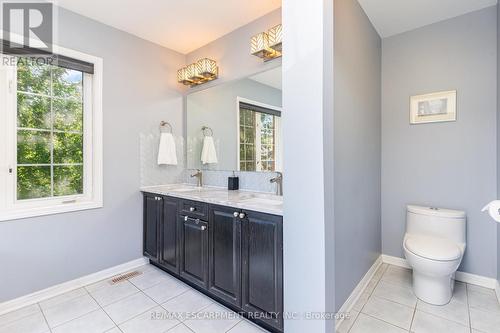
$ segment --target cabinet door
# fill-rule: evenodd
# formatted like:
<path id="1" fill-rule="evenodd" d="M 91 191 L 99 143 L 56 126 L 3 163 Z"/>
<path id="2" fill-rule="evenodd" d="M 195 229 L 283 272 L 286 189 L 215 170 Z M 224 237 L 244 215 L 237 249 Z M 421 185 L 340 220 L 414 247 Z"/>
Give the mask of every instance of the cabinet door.
<path id="1" fill-rule="evenodd" d="M 159 237 L 159 224 L 161 217 L 161 202 L 160 197 L 150 194 L 144 194 L 143 221 L 143 254 L 151 260 L 157 262 L 158 260 L 159 249 L 158 245 Z"/>
<path id="2" fill-rule="evenodd" d="M 283 330 L 283 263 L 282 240 L 282 217 L 254 212 L 245 212 L 246 216 L 243 222 L 242 267 L 242 309 L 249 312 L 256 312 L 263 315 L 262 320 L 268 324 L 280 330 Z"/>
<path id="3" fill-rule="evenodd" d="M 239 307 L 241 306 L 241 220 L 233 215 L 241 213 L 240 211 L 233 208 L 211 205 L 209 212 L 209 286 L 210 292 L 226 301 Z"/>
<path id="4" fill-rule="evenodd" d="M 168 197 L 164 197 L 162 201 L 163 202 L 162 207 L 163 212 L 160 226 L 161 238 L 161 251 L 160 262 L 161 266 L 174 273 L 179 275 L 179 261 L 180 259 L 178 241 L 178 225 L 177 221 L 178 201 L 174 198 Z"/>
<path id="5" fill-rule="evenodd" d="M 180 234 L 181 248 L 180 275 L 191 282 L 207 289 L 208 279 L 208 226 L 207 222 L 185 216 L 179 217 Z"/>

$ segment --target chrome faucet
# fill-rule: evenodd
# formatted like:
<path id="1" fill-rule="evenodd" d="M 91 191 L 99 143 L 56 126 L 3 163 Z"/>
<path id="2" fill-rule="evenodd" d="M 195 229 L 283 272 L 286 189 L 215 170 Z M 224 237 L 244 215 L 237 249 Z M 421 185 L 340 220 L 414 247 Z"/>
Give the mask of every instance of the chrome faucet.
<path id="1" fill-rule="evenodd" d="M 198 168 L 196 173 L 191 175 L 192 178 L 195 177 L 197 178 L 197 185 L 198 187 L 202 187 L 203 185 L 203 179 L 202 175 L 203 177 L 201 170 L 200 171 Z"/>
<path id="2" fill-rule="evenodd" d="M 276 172 L 276 174 L 277 174 L 275 178 L 270 179 L 270 183 L 276 183 L 276 195 L 282 196 L 283 194 L 283 176 L 282 172 Z"/>

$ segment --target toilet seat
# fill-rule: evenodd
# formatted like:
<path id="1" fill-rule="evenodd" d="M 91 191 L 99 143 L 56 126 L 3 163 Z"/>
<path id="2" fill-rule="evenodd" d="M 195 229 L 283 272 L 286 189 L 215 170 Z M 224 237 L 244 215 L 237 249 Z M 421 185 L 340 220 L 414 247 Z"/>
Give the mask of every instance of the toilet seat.
<path id="1" fill-rule="evenodd" d="M 437 261 L 453 261 L 459 259 L 462 255 L 460 248 L 456 243 L 447 239 L 422 235 L 408 235 L 405 240 L 405 248 L 409 251 L 418 256 L 427 259 Z"/>

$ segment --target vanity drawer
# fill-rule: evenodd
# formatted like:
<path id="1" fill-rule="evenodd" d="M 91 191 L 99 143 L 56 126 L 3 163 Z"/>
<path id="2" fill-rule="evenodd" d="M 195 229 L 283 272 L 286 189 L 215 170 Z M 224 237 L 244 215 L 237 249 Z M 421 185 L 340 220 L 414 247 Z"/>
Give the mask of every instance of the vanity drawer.
<path id="1" fill-rule="evenodd" d="M 208 204 L 200 202 L 188 200 L 183 199 L 179 201 L 180 208 L 179 209 L 181 215 L 183 215 L 208 221 Z"/>

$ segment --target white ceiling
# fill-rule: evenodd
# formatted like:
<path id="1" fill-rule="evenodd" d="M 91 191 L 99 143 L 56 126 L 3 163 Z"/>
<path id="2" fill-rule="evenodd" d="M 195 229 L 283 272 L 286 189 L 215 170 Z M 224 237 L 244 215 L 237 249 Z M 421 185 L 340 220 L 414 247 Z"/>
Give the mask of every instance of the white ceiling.
<path id="1" fill-rule="evenodd" d="M 142 0 L 55 0 L 56 4 L 62 7 L 158 44 L 185 54 L 198 48 L 282 6 L 280 0 Z"/>
<path id="2" fill-rule="evenodd" d="M 282 90 L 282 67 L 280 66 L 273 69 L 263 72 L 260 73 L 250 77 L 248 78 L 250 79 L 277 89 Z"/>
<path id="3" fill-rule="evenodd" d="M 382 38 L 387 37 L 437 22 L 458 16 L 487 7 L 497 4 L 497 0 L 358 0 L 377 31 Z"/>

